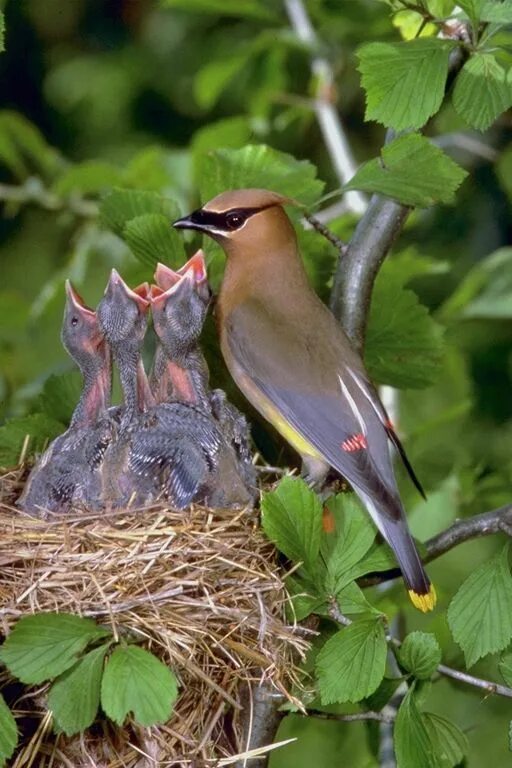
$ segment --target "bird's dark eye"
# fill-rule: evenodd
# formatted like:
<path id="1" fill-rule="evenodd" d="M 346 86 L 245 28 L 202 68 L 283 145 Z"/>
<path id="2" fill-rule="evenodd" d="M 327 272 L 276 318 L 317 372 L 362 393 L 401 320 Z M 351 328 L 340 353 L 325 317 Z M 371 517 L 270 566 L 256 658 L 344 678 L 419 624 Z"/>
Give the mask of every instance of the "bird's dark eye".
<path id="1" fill-rule="evenodd" d="M 245 220 L 243 214 L 236 212 L 230 212 L 225 215 L 226 227 L 230 230 L 234 230 L 242 226 Z"/>
<path id="2" fill-rule="evenodd" d="M 74 327 L 78 325 L 79 321 L 78 317 L 77 316 L 73 316 L 71 319 L 71 325 Z"/>

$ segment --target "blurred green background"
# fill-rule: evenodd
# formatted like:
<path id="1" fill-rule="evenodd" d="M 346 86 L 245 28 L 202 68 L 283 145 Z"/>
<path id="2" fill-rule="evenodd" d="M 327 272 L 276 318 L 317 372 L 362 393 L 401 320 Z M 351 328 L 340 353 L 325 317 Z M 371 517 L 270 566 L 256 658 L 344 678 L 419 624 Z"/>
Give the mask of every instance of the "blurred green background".
<path id="1" fill-rule="evenodd" d="M 98 302 L 113 265 L 131 285 L 151 277 L 151 270 L 97 219 L 97 200 L 113 186 L 150 190 L 174 199 L 184 214 L 200 203 L 203 160 L 211 151 L 262 143 L 315 164 L 328 192 L 339 186 L 312 109 L 314 87 L 308 49 L 295 39 L 280 0 L 167 0 L 6 0 L 6 51 L 0 55 L 1 109 L 0 124 L 0 423 L 44 409 L 45 382 L 73 369 L 59 341 L 64 279 L 69 276 L 92 307 Z M 448 526 L 455 518 L 485 511 L 509 502 L 512 476 L 512 256 L 511 241 L 512 119 L 509 111 L 483 136 L 468 130 L 448 102 L 426 128 L 471 173 L 459 192 L 456 205 L 413 212 L 389 262 L 408 271 L 403 279 L 444 329 L 443 349 L 431 386 L 400 390 L 399 425 L 412 461 L 430 496 L 425 506 L 404 483 L 413 532 L 422 540 Z M 364 99 L 356 66 L 355 48 L 366 41 L 400 39 L 386 4 L 375 0 L 312 0 L 307 5 L 320 40 L 320 48 L 331 63 L 337 79 L 337 108 L 358 163 L 377 155 L 385 137 L 382 127 L 364 122 Z M 428 703 L 431 710 L 450 716 L 467 732 L 471 745 L 468 766 L 509 765 L 507 734 L 512 708 L 508 701 L 483 697 L 478 691 L 442 680 L 433 685 Z M 343 724 L 293 715 L 286 718 L 277 737 L 298 736 L 299 744 L 285 748 L 271 758 L 271 768 L 375 765 L 364 724 Z M 443 646 L 445 662 L 462 667 L 462 656 L 450 637 L 444 609 L 463 579 L 501 544 L 496 537 L 466 543 L 431 566 L 430 571 L 439 589 L 441 610 L 425 618 L 406 606 L 400 613 L 405 627 L 435 632 Z M 306 247 L 307 266 L 321 296 L 327 298 L 337 254 L 317 236 Z M 217 354 L 211 326 L 206 333 L 213 380 L 230 388 Z M 329 223 L 336 233 L 349 238 L 356 219 L 343 212 Z M 259 425 L 255 434 L 269 461 L 278 461 L 281 453 Z M 479 662 L 471 673 L 499 680 L 496 658 Z M 223 263 L 220 252 L 208 245 L 212 275 L 219 276 Z M 402 587 L 392 586 L 378 598 L 383 603 Z M 374 307 L 376 325 L 385 308 Z M 69 387 L 75 394 L 78 379 L 71 377 Z M 62 422 L 70 409 L 62 403 Z"/>

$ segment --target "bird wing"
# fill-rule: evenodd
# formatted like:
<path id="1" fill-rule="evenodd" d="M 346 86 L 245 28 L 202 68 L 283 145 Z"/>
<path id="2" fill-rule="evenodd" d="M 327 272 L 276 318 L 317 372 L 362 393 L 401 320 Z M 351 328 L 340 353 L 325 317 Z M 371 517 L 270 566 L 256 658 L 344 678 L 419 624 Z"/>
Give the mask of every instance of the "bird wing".
<path id="1" fill-rule="evenodd" d="M 396 487 L 387 445 L 388 436 L 374 405 L 359 392 L 358 371 L 352 369 L 342 357 L 336 333 L 323 337 L 304 326 L 297 325 L 278 313 L 270 314 L 265 305 L 255 299 L 250 299 L 237 306 L 224 321 L 224 348 L 235 379 L 248 398 L 301 451 L 301 439 L 364 494 L 394 501 L 383 505 L 393 516 L 398 515 Z M 290 437 L 289 427 L 300 437 L 298 441 Z"/>

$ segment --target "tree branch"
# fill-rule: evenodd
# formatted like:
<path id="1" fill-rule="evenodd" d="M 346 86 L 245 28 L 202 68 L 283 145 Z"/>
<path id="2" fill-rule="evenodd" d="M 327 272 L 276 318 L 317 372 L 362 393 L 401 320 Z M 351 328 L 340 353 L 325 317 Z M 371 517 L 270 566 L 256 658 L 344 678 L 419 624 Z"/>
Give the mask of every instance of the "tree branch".
<path id="1" fill-rule="evenodd" d="M 356 349 L 362 353 L 373 285 L 379 269 L 385 257 L 402 228 L 411 209 L 390 199 L 374 194 L 366 212 L 359 222 L 346 252 L 336 270 L 330 305 L 335 316 L 339 320 Z"/>
<path id="2" fill-rule="evenodd" d="M 313 709 L 308 709 L 307 714 L 295 713 L 304 717 L 313 716 L 317 718 L 337 721 L 342 722 L 375 721 L 383 723 L 392 724 L 395 718 L 382 712 L 377 712 L 371 711 L 348 714 L 344 714 L 328 713 Z"/>
<path id="3" fill-rule="evenodd" d="M 494 510 L 457 521 L 447 529 L 428 540 L 424 545 L 426 553 L 422 559 L 425 564 L 429 563 L 436 559 L 460 544 L 471 539 L 498 533 L 505 533 L 512 537 L 512 503 Z M 389 570 L 369 575 L 357 581 L 360 587 L 365 588 L 389 581 L 402 576 L 399 567 Z"/>
<path id="4" fill-rule="evenodd" d="M 285 6 L 290 23 L 298 38 L 302 41 L 312 50 L 311 61 L 311 70 L 317 82 L 316 93 L 313 106 L 322 135 L 334 169 L 341 185 L 345 184 L 356 172 L 356 164 L 346 137 L 338 114 L 333 103 L 333 95 L 335 88 L 335 79 L 330 63 L 326 58 L 315 52 L 319 49 L 319 41 L 311 22 L 303 0 L 285 0 Z M 346 194 L 347 207 L 356 214 L 361 214 L 366 210 L 367 204 L 366 198 L 359 191 L 351 191 Z"/>
<path id="5" fill-rule="evenodd" d="M 98 215 L 98 206 L 96 202 L 72 195 L 64 199 L 45 187 L 41 179 L 37 177 L 30 177 L 21 185 L 0 184 L 0 201 L 17 205 L 29 204 L 34 203 L 47 210 L 54 211 L 66 209 L 79 216 L 88 218 Z"/>

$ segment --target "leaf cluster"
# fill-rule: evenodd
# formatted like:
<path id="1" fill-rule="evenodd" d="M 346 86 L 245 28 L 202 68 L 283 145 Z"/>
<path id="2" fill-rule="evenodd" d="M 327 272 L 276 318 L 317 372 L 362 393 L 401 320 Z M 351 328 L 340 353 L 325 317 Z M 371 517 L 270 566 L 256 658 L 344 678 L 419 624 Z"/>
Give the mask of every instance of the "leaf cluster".
<path id="1" fill-rule="evenodd" d="M 70 736 L 84 731 L 94 722 L 100 709 L 119 726 L 131 715 L 136 723 L 146 727 L 169 720 L 178 691 L 177 681 L 172 671 L 153 654 L 125 640 L 116 641 L 110 630 L 97 625 L 94 621 L 70 614 L 49 612 L 31 615 L 20 619 L 0 648 L 0 660 L 14 676 L 27 685 L 39 685 L 47 681 L 52 681 L 48 693 L 48 708 L 52 714 L 55 731 Z M 0 765 L 4 765 L 15 749 L 17 741 L 16 722 L 0 694 Z"/>

